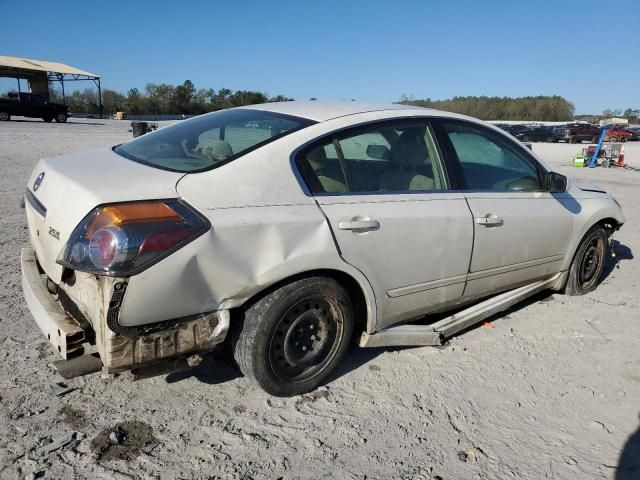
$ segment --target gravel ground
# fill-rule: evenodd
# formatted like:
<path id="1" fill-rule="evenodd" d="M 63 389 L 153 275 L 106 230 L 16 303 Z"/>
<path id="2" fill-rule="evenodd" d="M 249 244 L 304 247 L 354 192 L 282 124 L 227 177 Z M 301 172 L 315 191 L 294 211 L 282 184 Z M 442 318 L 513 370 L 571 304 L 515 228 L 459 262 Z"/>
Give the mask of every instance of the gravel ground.
<path id="1" fill-rule="evenodd" d="M 596 182 L 620 199 L 628 222 L 616 236 L 616 258 L 609 260 L 604 281 L 594 293 L 581 297 L 543 294 L 491 320 L 491 328 L 475 327 L 441 348 L 353 350 L 327 385 L 310 394 L 289 399 L 271 398 L 239 374 L 225 350 L 209 356 L 193 370 L 134 381 L 127 376 L 92 375 L 65 382 L 73 391 L 58 397 L 50 384 L 61 381 L 50 363 L 57 359 L 25 307 L 20 288 L 19 251 L 27 242 L 26 221 L 18 203 L 31 169 L 40 157 L 57 155 L 128 140 L 129 122 L 78 120 L 59 125 L 27 120 L 0 124 L 0 242 L 3 254 L 0 261 L 0 478 L 203 478 L 274 479 L 278 478 L 525 479 L 640 479 L 640 365 L 638 295 L 640 236 L 639 213 L 633 208 L 640 199 L 640 170 L 575 169 L 569 165 L 577 146 L 564 144 L 534 144 L 534 149 L 560 172 L 585 181 Z M 626 145 L 627 163 L 640 168 L 640 142 Z"/>

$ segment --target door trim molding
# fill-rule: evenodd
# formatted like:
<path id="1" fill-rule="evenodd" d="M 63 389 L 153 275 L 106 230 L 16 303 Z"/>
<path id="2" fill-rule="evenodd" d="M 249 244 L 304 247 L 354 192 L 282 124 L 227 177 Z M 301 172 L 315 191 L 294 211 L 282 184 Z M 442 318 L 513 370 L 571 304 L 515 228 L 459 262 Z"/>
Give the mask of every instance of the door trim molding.
<path id="1" fill-rule="evenodd" d="M 393 289 L 386 291 L 388 297 L 394 298 L 424 291 L 447 286 L 463 283 L 466 281 L 468 275 L 464 274 L 456 276 L 412 285 Z"/>
<path id="2" fill-rule="evenodd" d="M 469 281 L 501 274 L 550 263 L 558 262 L 564 260 L 564 255 L 562 254 L 552 256 L 515 264 L 503 266 L 471 273 L 467 275 Z"/>

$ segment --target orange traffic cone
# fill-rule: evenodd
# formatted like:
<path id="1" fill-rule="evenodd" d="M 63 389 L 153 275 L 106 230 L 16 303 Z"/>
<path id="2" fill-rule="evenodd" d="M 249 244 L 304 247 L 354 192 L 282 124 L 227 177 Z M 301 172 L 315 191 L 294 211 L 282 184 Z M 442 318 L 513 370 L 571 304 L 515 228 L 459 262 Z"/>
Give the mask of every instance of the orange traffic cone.
<path id="1" fill-rule="evenodd" d="M 617 166 L 622 167 L 626 166 L 625 165 L 624 158 L 624 143 L 621 147 L 620 155 L 617 162 Z"/>

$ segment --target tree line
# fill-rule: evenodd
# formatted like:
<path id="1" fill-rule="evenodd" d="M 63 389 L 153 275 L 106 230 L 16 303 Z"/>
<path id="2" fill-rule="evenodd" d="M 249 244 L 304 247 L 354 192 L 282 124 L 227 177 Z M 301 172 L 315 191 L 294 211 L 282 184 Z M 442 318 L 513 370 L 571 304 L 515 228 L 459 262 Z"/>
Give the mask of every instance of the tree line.
<path id="1" fill-rule="evenodd" d="M 508 97 L 498 97 L 476 96 L 455 97 L 445 100 L 433 100 L 429 98 L 420 100 L 404 95 L 400 99 L 399 103 L 443 110 L 467 115 L 485 120 L 512 120 L 535 121 L 565 121 L 572 120 L 574 115 L 574 106 L 571 102 L 560 96 L 534 96 L 516 98 Z"/>
<path id="2" fill-rule="evenodd" d="M 169 115 L 181 114 L 196 115 L 227 108 L 268 102 L 291 101 L 295 99 L 280 95 L 272 97 L 263 92 L 247 90 L 231 90 L 224 87 L 218 90 L 202 88 L 197 89 L 189 79 L 179 85 L 149 83 L 141 90 L 133 87 L 125 94 L 109 89 L 102 90 L 103 113 L 108 114 L 118 111 L 124 111 L 130 114 Z M 547 121 L 569 121 L 574 119 L 574 104 L 560 96 L 537 96 L 517 97 L 457 96 L 447 100 L 417 99 L 405 94 L 401 96 L 399 103 L 455 112 L 486 120 Z M 99 112 L 98 92 L 94 89 L 75 90 L 66 96 L 66 103 L 72 112 L 95 114 Z M 592 119 L 616 117 L 627 118 L 631 122 L 640 121 L 640 109 L 627 108 L 617 110 L 605 109 L 601 115 L 588 115 Z M 62 95 L 58 85 L 51 83 L 50 88 L 50 97 L 52 101 L 62 102 Z M 575 116 L 581 118 L 586 116 Z"/>
<path id="3" fill-rule="evenodd" d="M 602 114 L 602 118 L 610 118 L 614 117 L 619 118 L 624 118 L 632 122 L 636 122 L 640 121 L 640 109 L 628 108 L 624 110 L 620 109 L 611 110 L 613 109 L 607 109 L 603 110 Z"/>
<path id="4" fill-rule="evenodd" d="M 212 111 L 240 106 L 269 102 L 290 101 L 294 99 L 279 95 L 271 97 L 262 92 L 246 90 L 239 90 L 233 91 L 224 87 L 217 91 L 203 88 L 197 89 L 190 80 L 186 80 L 183 84 L 175 86 L 164 83 L 160 84 L 148 83 L 142 91 L 137 88 L 132 88 L 125 94 L 108 89 L 102 90 L 103 113 L 108 114 L 123 110 L 129 114 L 172 115 L 176 114 L 197 115 Z M 65 96 L 66 103 L 72 112 L 94 114 L 99 112 L 98 91 L 89 88 L 81 91 L 77 90 Z M 62 102 L 63 98 L 60 90 L 56 85 L 50 84 L 50 100 L 56 102 Z"/>

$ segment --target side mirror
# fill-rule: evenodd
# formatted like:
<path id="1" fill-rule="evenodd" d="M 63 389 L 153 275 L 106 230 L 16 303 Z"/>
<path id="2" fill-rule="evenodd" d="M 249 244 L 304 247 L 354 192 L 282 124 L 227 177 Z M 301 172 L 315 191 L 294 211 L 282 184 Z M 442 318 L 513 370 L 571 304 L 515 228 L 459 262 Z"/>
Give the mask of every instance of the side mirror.
<path id="1" fill-rule="evenodd" d="M 561 193 L 566 191 L 567 185 L 567 177 L 558 173 L 554 172 L 550 172 L 548 176 L 548 188 L 551 193 Z"/>
<path id="2" fill-rule="evenodd" d="M 366 151 L 367 156 L 379 160 L 383 160 L 388 158 L 390 151 L 386 146 L 382 145 L 368 145 Z"/>

